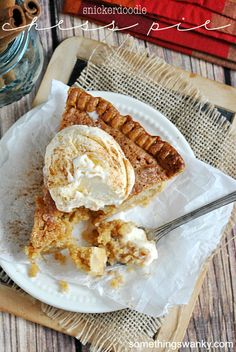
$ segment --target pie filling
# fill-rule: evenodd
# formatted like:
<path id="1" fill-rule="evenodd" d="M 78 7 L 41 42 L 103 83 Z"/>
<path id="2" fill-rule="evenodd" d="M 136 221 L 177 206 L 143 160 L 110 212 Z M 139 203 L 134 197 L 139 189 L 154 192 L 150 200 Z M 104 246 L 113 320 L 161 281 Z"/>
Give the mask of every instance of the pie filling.
<path id="1" fill-rule="evenodd" d="M 118 263 L 140 265 L 150 265 L 153 260 L 157 259 L 157 252 L 155 243 L 153 241 L 149 241 L 144 230 L 135 226 L 132 222 L 125 222 L 121 220 L 112 220 L 114 221 L 102 222 L 91 232 L 85 232 L 84 238 L 93 246 L 105 249 L 107 257 L 107 262 L 111 265 Z"/>
<path id="2" fill-rule="evenodd" d="M 149 135 L 141 125 L 128 115 L 122 116 L 112 104 L 101 98 L 92 96 L 79 88 L 71 88 L 68 93 L 66 107 L 61 121 L 60 130 L 47 147 L 45 157 L 43 195 L 36 200 L 34 223 L 29 244 L 26 249 L 26 253 L 32 262 L 45 253 L 59 252 L 66 248 L 76 267 L 92 275 L 103 275 L 107 264 L 112 265 L 116 263 L 142 265 L 149 265 L 158 257 L 154 242 L 148 240 L 144 231 L 138 228 L 132 223 L 119 220 L 105 221 L 110 215 L 137 205 L 145 206 L 149 201 L 163 189 L 167 181 L 184 170 L 184 161 L 177 151 L 168 143 L 157 137 Z M 87 235 L 88 247 L 79 247 L 72 235 L 73 225 L 83 220 L 90 220 L 94 227 Z"/>

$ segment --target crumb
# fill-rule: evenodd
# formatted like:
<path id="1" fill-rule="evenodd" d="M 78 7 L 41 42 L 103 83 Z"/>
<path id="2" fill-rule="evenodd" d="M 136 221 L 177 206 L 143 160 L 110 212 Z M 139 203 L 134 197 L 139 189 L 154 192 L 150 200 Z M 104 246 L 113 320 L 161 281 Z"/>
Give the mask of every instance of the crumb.
<path id="1" fill-rule="evenodd" d="M 134 271 L 134 267 L 130 265 L 130 266 L 127 267 L 127 272 L 133 272 Z M 139 266 L 143 266 L 145 265 L 141 265 Z"/>
<path id="2" fill-rule="evenodd" d="M 116 274 L 116 276 L 110 281 L 110 285 L 111 287 L 117 289 L 115 288 L 119 288 L 124 282 L 124 279 L 122 275 L 118 274 Z"/>
<path id="3" fill-rule="evenodd" d="M 66 256 L 59 252 L 56 252 L 54 255 L 54 259 L 60 262 L 60 264 L 64 265 L 66 262 L 66 258 L 67 260 Z"/>
<path id="4" fill-rule="evenodd" d="M 106 252 L 104 248 L 94 247 L 83 247 L 71 246 L 70 251 L 70 255 L 73 261 L 78 268 L 85 271 L 90 274 L 96 276 L 100 276 L 104 274 L 106 264 L 107 260 Z"/>
<path id="5" fill-rule="evenodd" d="M 64 293 L 68 292 L 69 288 L 69 286 L 67 282 L 62 280 L 61 280 L 57 283 L 59 283 L 60 292 Z"/>
<path id="6" fill-rule="evenodd" d="M 37 264 L 33 263 L 32 263 L 29 269 L 28 274 L 29 276 L 33 278 L 34 277 L 36 277 L 39 271 L 39 268 Z"/>

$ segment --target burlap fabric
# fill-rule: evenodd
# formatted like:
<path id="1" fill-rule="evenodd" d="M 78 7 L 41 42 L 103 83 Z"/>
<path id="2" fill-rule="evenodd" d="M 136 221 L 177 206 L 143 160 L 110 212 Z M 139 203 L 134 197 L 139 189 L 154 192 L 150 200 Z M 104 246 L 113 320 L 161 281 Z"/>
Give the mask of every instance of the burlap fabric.
<path id="1" fill-rule="evenodd" d="M 133 45 L 128 47 L 112 48 L 98 48 L 92 56 L 87 67 L 78 78 L 77 84 L 86 89 L 112 91 L 131 96 L 147 103 L 161 112 L 174 123 L 186 138 L 198 158 L 214 166 L 219 168 L 233 177 L 236 177 L 236 139 L 231 131 L 230 124 L 219 112 L 204 99 L 198 91 L 189 85 L 173 68 L 157 57 L 151 56 L 146 52 Z M 42 304 L 42 310 L 50 317 L 57 320 L 67 331 L 72 331 L 83 343 L 90 342 L 94 351 L 131 351 L 130 343 L 137 341 L 152 341 L 153 337 L 157 333 L 160 326 L 161 320 L 152 318 L 128 309 L 117 312 L 102 314 L 84 314 L 70 313 Z M 7 281 L 7 276 L 2 272 L 2 278 Z"/>

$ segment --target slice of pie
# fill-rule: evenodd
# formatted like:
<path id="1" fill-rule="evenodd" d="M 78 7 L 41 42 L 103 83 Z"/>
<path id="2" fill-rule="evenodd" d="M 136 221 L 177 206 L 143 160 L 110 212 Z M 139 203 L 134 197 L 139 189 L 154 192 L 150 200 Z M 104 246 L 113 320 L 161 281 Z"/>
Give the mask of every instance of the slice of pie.
<path id="1" fill-rule="evenodd" d="M 34 223 L 29 246 L 27 248 L 27 252 L 30 258 L 35 258 L 41 254 L 54 250 L 58 250 L 69 247 L 73 241 L 71 236 L 72 228 L 74 223 L 89 217 L 93 219 L 94 223 L 98 223 L 114 212 L 126 209 L 135 205 L 144 205 L 148 203 L 152 197 L 161 191 L 168 180 L 183 171 L 184 167 L 184 161 L 177 151 L 168 143 L 164 141 L 159 137 L 149 135 L 141 125 L 128 115 L 122 116 L 112 104 L 102 98 L 92 96 L 80 88 L 69 89 L 65 112 L 64 112 L 60 126 L 61 130 L 73 125 L 83 125 L 100 128 L 114 138 L 133 167 L 135 175 L 135 182 L 132 191 L 127 199 L 120 206 L 107 206 L 103 209 L 98 211 L 90 211 L 89 209 L 79 208 L 70 213 L 65 213 L 57 209 L 47 189 L 44 190 L 44 196 L 37 199 L 35 212 Z"/>

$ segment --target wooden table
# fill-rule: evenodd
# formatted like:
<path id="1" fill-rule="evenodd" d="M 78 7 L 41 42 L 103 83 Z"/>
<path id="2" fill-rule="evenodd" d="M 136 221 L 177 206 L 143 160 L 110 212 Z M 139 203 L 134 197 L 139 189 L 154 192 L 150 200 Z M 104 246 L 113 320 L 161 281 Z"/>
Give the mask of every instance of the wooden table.
<path id="1" fill-rule="evenodd" d="M 214 258 L 211 264 L 199 297 L 185 337 L 184 341 L 233 341 L 236 347 L 235 310 L 236 284 L 236 241 L 232 238 L 233 234 L 223 241 L 231 241 Z M 61 352 L 88 351 L 89 347 L 83 346 L 75 339 L 48 329 L 4 313 L 0 313 L 0 352 Z M 158 56 L 163 58 L 169 63 L 186 70 L 232 86 L 236 86 L 236 72 L 162 48 L 143 41 L 138 41 L 140 45 L 147 48 Z M 113 45 L 119 45 L 124 37 L 124 33 L 112 33 L 103 29 L 87 32 L 77 29 L 63 32 L 55 28 L 40 33 L 45 55 L 44 72 L 53 51 L 62 40 L 74 35 L 78 35 L 106 42 Z M 0 118 L 0 136 L 22 115 L 27 112 L 30 108 L 40 82 L 38 82 L 32 92 L 18 102 L 1 109 Z M 66 27 L 73 27 L 83 22 L 79 19 L 61 14 L 63 0 L 41 0 L 43 7 L 43 13 L 39 23 L 43 27 L 49 27 L 63 19 Z M 180 351 L 205 351 L 205 349 L 193 349 L 186 347 Z M 91 28 L 96 28 L 96 24 L 91 24 Z M 220 348 L 216 351 L 227 351 Z"/>

